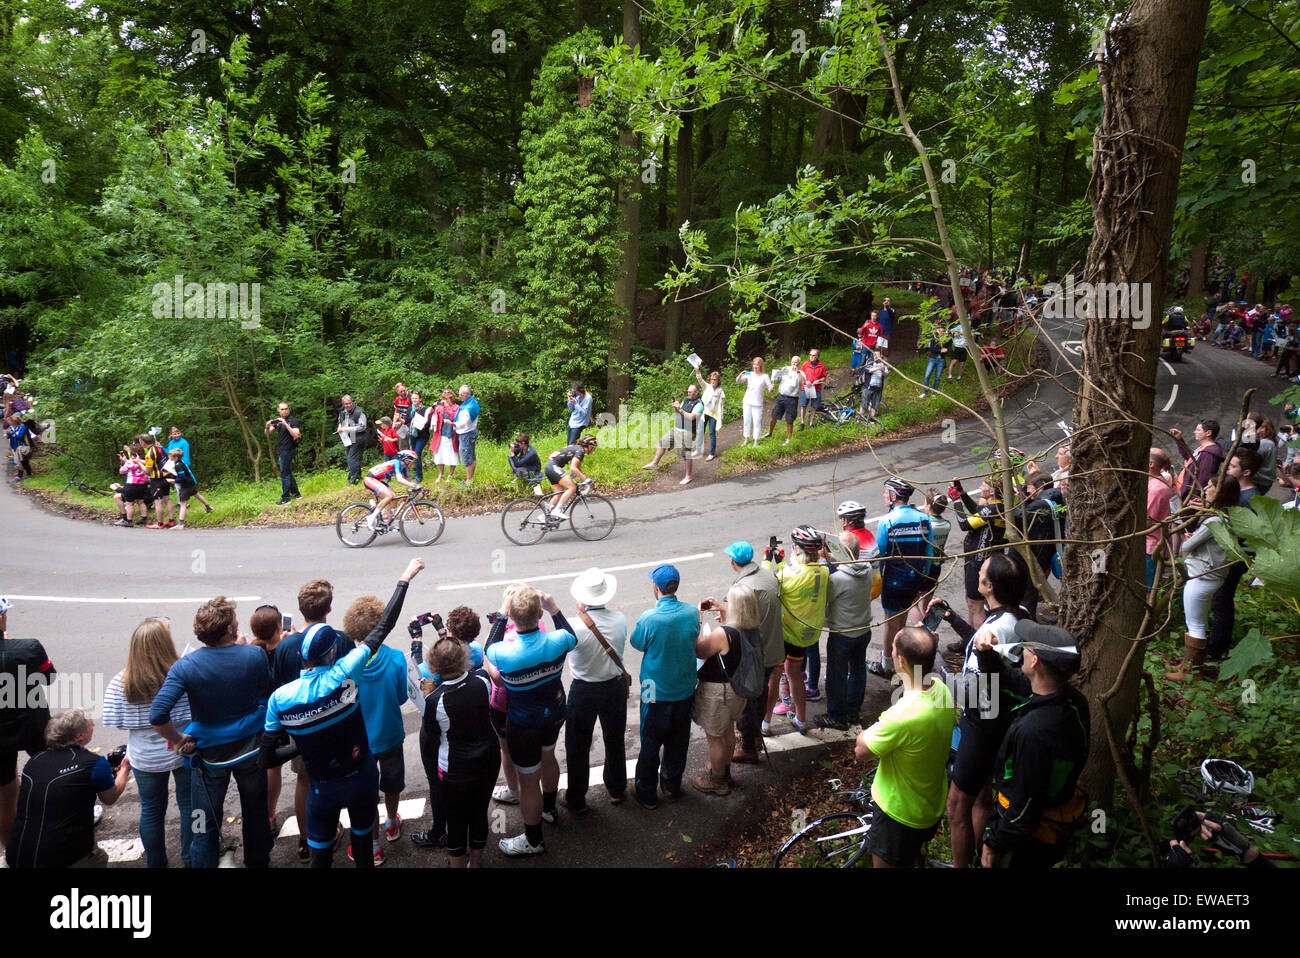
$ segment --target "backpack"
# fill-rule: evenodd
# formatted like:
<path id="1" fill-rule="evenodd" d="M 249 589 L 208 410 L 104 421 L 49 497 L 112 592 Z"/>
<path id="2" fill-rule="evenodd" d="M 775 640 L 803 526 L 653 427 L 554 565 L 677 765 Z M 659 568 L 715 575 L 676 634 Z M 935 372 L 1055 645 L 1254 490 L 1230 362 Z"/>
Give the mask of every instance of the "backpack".
<path id="1" fill-rule="evenodd" d="M 723 673 L 733 690 L 738 696 L 750 700 L 756 699 L 765 694 L 766 688 L 765 671 L 759 651 L 734 627 L 724 625 L 729 641 L 739 647 L 741 654 L 740 663 L 729 676 L 720 653 L 718 657 Z"/>

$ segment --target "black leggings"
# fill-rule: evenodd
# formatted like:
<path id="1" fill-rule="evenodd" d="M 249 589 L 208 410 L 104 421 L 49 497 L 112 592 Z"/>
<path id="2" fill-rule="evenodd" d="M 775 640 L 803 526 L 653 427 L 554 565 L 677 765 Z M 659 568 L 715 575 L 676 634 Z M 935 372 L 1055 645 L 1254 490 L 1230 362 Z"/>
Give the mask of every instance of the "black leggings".
<path id="1" fill-rule="evenodd" d="M 468 849 L 481 850 L 486 847 L 488 831 L 488 808 L 500 769 L 500 757 L 493 761 L 489 761 L 468 777 L 444 778 L 441 782 L 441 797 L 446 813 L 448 854 L 452 856 L 464 856 Z"/>

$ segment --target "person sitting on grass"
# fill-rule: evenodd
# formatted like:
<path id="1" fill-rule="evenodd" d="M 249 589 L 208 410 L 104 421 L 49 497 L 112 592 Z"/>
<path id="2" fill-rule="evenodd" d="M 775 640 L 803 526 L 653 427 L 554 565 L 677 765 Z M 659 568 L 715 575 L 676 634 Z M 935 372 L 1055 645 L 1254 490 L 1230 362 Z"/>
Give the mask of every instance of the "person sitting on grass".
<path id="1" fill-rule="evenodd" d="M 981 361 L 986 369 L 991 369 L 1001 373 L 1003 369 L 1003 362 L 1005 358 L 1005 352 L 999 344 L 997 338 L 992 338 L 987 346 L 980 347 Z"/>

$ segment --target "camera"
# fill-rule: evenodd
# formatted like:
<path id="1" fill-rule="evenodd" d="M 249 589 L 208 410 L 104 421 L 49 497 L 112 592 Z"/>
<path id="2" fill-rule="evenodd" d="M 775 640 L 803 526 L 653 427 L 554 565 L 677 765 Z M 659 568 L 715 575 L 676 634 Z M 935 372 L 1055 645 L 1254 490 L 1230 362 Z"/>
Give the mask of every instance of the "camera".
<path id="1" fill-rule="evenodd" d="M 106 758 L 111 768 L 116 772 L 126 755 L 127 749 L 127 745 L 121 745 L 109 752 Z"/>
<path id="2" fill-rule="evenodd" d="M 950 607 L 946 601 L 942 600 L 938 600 L 931 605 L 923 620 L 923 627 L 928 631 L 932 633 L 937 633 L 940 623 L 945 619 L 945 613 L 950 612 Z"/>
<path id="3" fill-rule="evenodd" d="M 780 548 L 782 541 L 778 536 L 770 536 L 769 543 L 764 555 L 766 561 L 773 563 L 779 563 L 784 561 L 785 551 Z"/>

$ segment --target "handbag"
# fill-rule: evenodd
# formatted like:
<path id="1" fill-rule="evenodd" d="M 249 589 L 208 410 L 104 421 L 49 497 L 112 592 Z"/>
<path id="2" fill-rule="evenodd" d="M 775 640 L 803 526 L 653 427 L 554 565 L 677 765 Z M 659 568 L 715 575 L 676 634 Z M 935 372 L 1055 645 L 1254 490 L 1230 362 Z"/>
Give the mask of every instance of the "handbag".
<path id="1" fill-rule="evenodd" d="M 580 618 L 586 627 L 599 642 L 609 657 L 619 669 L 625 682 L 629 696 L 633 681 L 631 676 L 626 670 L 621 659 L 603 636 L 588 613 L 584 611 L 580 613 Z"/>

